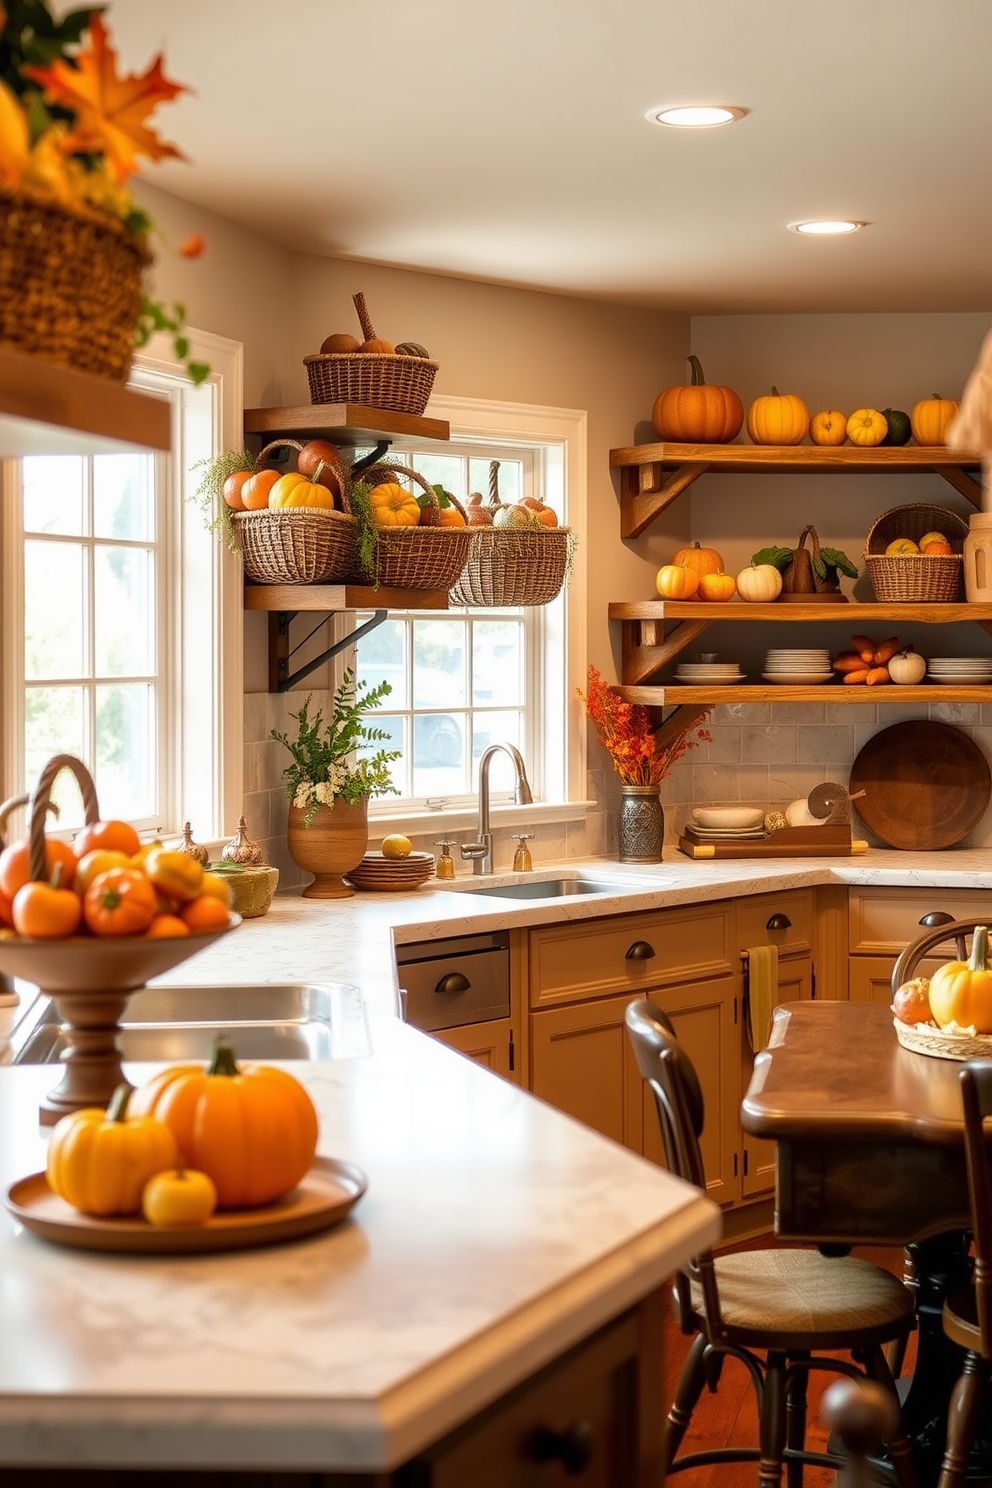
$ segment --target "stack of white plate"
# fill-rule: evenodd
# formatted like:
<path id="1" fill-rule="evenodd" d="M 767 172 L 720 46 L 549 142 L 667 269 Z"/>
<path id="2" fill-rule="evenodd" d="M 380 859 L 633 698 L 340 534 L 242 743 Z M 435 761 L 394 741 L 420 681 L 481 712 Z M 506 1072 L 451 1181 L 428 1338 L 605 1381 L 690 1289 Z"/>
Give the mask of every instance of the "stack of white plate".
<path id="1" fill-rule="evenodd" d="M 948 657 L 946 658 L 932 658 L 928 664 L 927 675 L 930 681 L 943 685 L 992 685 L 992 657 Z"/>
<path id="2" fill-rule="evenodd" d="M 678 666 L 676 673 L 676 680 L 684 684 L 698 686 L 714 686 L 731 685 L 745 680 L 745 675 L 738 663 L 700 663 L 683 663 Z"/>
<path id="3" fill-rule="evenodd" d="M 833 674 L 828 649 L 774 649 L 767 652 L 763 673 L 764 680 L 781 685 L 814 685 L 828 681 Z"/>

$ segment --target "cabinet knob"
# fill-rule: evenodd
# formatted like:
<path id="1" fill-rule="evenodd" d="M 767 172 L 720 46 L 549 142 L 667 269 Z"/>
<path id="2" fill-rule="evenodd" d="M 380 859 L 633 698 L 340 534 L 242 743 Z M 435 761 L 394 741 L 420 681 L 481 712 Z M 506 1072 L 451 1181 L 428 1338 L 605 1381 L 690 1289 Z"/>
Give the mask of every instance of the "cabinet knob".
<path id="1" fill-rule="evenodd" d="M 943 925 L 953 923 L 955 917 L 946 911 L 931 911 L 920 918 L 919 925 L 925 928 L 938 928 Z M 967 960 L 968 956 L 965 935 L 958 935 L 955 940 L 959 960 Z"/>
<path id="2" fill-rule="evenodd" d="M 594 1441 L 592 1424 L 587 1421 L 580 1420 L 568 1425 L 561 1433 L 542 1427 L 535 1432 L 530 1445 L 531 1460 L 537 1462 L 560 1462 L 566 1475 L 576 1476 L 582 1473 L 592 1460 Z"/>
<path id="3" fill-rule="evenodd" d="M 454 972 L 446 975 L 439 980 L 435 986 L 434 990 L 436 994 L 455 993 L 461 993 L 470 989 L 471 983 L 465 975 L 459 972 Z"/>
<path id="4" fill-rule="evenodd" d="M 788 916 L 783 913 L 777 913 L 772 915 L 766 923 L 766 929 L 770 931 L 779 931 L 791 928 L 792 923 Z"/>
<path id="5" fill-rule="evenodd" d="M 625 959 L 639 961 L 646 961 L 654 958 L 656 953 L 652 945 L 646 941 L 640 940 L 632 943 L 625 953 Z"/>

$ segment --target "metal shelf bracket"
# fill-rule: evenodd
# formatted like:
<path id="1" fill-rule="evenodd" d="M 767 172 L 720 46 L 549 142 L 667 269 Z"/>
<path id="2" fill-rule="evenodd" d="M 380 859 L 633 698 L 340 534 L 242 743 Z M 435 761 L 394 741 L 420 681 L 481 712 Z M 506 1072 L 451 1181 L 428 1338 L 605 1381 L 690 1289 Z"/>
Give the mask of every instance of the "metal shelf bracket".
<path id="1" fill-rule="evenodd" d="M 318 656 L 293 672 L 289 673 L 289 664 L 293 656 L 325 621 L 324 616 L 303 639 L 290 646 L 290 626 L 298 611 L 283 611 L 269 612 L 269 688 L 271 692 L 283 693 L 345 649 L 358 643 L 360 639 L 382 624 L 388 617 L 388 609 L 375 610 L 371 618 L 334 643 Z"/>

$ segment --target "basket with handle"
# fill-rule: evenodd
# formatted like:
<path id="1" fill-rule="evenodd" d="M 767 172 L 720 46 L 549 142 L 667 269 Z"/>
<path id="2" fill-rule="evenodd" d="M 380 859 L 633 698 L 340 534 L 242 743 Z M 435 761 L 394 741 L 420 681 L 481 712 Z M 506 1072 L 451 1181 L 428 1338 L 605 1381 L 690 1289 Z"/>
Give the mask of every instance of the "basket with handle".
<path id="1" fill-rule="evenodd" d="M 951 509 L 937 505 L 921 503 L 892 508 L 880 515 L 867 533 L 865 560 L 877 601 L 882 602 L 954 602 L 963 598 L 963 544 L 968 532 L 968 521 Z M 931 530 L 943 533 L 953 550 L 951 554 L 886 555 L 885 549 L 895 538 L 906 537 L 916 542 Z"/>
<path id="2" fill-rule="evenodd" d="M 276 584 L 305 584 L 343 581 L 354 572 L 357 561 L 357 522 L 351 512 L 346 493 L 334 494 L 334 507 L 307 507 L 269 508 L 233 513 L 233 522 L 246 576 L 257 583 Z M 257 456 L 256 469 L 264 468 L 265 461 L 278 449 L 289 448 L 299 452 L 304 446 L 296 439 L 280 439 L 267 444 Z"/>
<path id="3" fill-rule="evenodd" d="M 548 604 L 560 593 L 568 573 L 574 548 L 574 537 L 568 528 L 529 527 L 522 529 L 480 526 L 475 529 L 476 538 L 462 574 L 448 593 L 451 604 L 480 608 Z M 487 509 L 496 512 L 505 508 L 498 494 L 498 461 L 490 461 Z"/>
<path id="4" fill-rule="evenodd" d="M 355 352 L 310 354 L 304 357 L 312 404 L 353 403 L 414 415 L 422 415 L 430 396 L 438 367 L 437 363 L 424 357 L 397 353 Z M 359 291 L 353 297 L 365 341 L 378 339 L 368 311 L 364 295 Z"/>
<path id="5" fill-rule="evenodd" d="M 362 583 L 422 590 L 448 590 L 461 573 L 474 543 L 476 530 L 466 526 L 423 525 L 375 527 L 374 553 L 364 566 L 360 560 L 355 578 Z M 378 462 L 363 473 L 363 481 L 372 487 L 388 482 L 408 479 L 421 487 L 434 511 L 441 509 L 436 492 L 425 478 L 410 467 L 386 462 Z M 456 509 L 464 516 L 464 509 L 455 497 L 450 497 Z"/>

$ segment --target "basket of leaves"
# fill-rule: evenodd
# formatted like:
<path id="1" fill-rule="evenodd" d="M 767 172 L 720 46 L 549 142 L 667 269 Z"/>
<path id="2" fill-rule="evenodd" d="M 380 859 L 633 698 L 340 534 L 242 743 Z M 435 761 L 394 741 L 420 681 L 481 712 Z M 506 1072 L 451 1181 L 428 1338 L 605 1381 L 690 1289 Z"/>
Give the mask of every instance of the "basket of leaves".
<path id="1" fill-rule="evenodd" d="M 565 583 L 572 561 L 575 539 L 570 530 L 558 526 L 556 513 L 533 497 L 518 503 L 503 503 L 498 492 L 498 461 L 490 461 L 488 503 L 480 495 L 470 496 L 467 511 L 469 523 L 476 523 L 476 538 L 463 571 L 448 595 L 452 604 L 480 608 L 547 604 L 557 597 Z"/>
<path id="2" fill-rule="evenodd" d="M 466 524 L 464 508 L 450 492 L 443 492 L 410 467 L 378 461 L 349 488 L 349 500 L 358 524 L 358 563 L 352 578 L 359 583 L 422 590 L 448 590 L 460 575 L 475 539 L 475 530 Z M 408 480 L 421 488 L 419 497 L 401 482 Z"/>
<path id="3" fill-rule="evenodd" d="M 378 337 L 370 317 L 364 295 L 358 292 L 353 297 L 364 340 L 360 342 L 348 333 L 336 333 L 326 339 L 319 353 L 304 357 L 312 404 L 353 403 L 414 415 L 422 415 L 430 396 L 438 366 L 418 343 L 406 342 L 395 345 Z"/>

